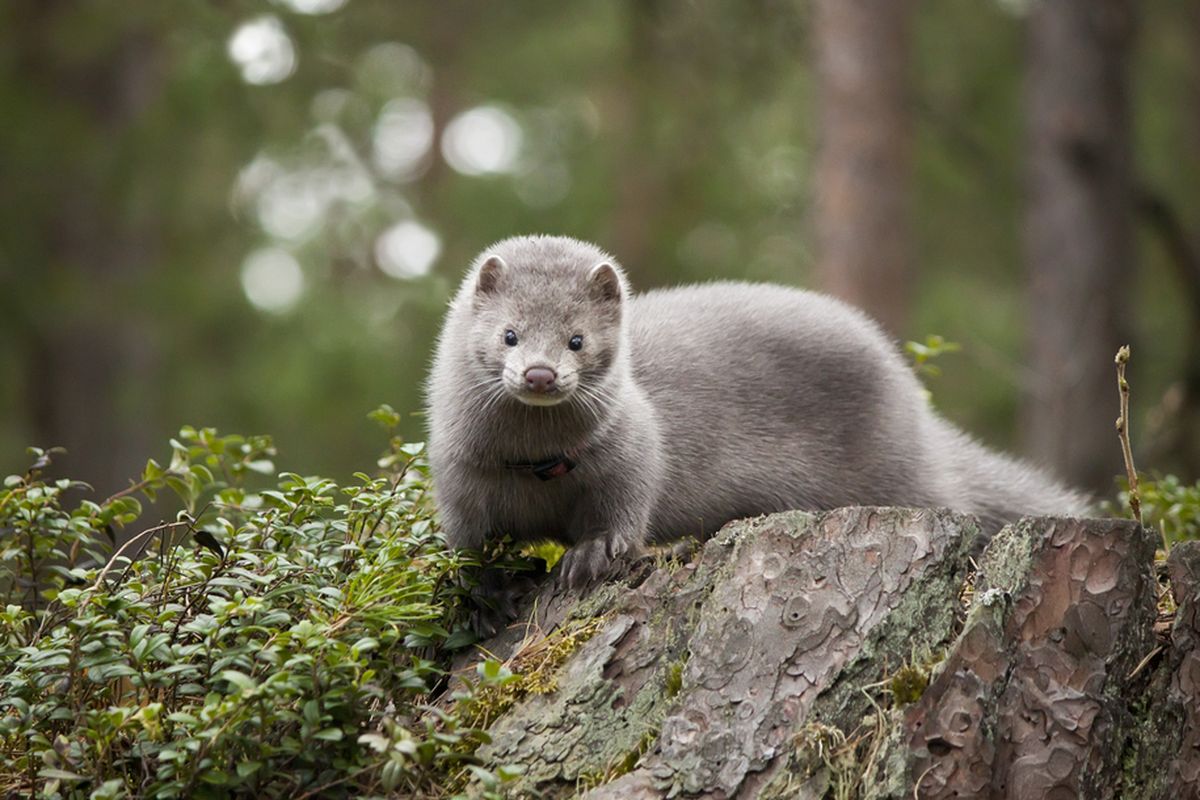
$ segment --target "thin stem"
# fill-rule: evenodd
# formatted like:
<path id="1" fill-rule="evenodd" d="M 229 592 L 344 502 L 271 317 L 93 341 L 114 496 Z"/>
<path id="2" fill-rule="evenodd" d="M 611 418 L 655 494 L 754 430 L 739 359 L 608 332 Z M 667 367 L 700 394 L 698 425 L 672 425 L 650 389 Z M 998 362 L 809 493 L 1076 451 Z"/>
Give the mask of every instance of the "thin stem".
<path id="1" fill-rule="evenodd" d="M 99 589 L 115 563 L 127 550 L 144 541 L 149 537 L 164 530 L 172 530 L 179 527 L 191 527 L 196 520 L 190 519 L 169 523 L 163 523 L 143 531 L 132 537 L 118 549 L 103 568 L 89 591 L 93 592 Z"/>
<path id="2" fill-rule="evenodd" d="M 1128 483 L 1129 506 L 1133 517 L 1140 525 L 1142 521 L 1141 505 L 1136 468 L 1135 469 L 1129 435 L 1129 385 L 1125 376 L 1126 366 L 1131 354 L 1130 347 L 1126 345 L 1120 348 L 1115 358 L 1120 402 L 1119 416 L 1116 422 L 1116 429 L 1122 448 Z"/>

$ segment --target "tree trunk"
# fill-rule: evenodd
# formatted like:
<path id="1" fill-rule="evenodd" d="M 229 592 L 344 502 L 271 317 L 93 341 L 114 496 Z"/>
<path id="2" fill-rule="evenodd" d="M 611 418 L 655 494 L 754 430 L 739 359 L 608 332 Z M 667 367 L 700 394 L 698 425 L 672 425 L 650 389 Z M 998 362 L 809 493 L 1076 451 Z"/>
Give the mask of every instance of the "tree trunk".
<path id="1" fill-rule="evenodd" d="M 611 242 L 613 252 L 627 265 L 637 265 L 640 285 L 643 289 L 667 282 L 660 260 L 653 257 L 655 238 L 661 236 L 661 210 L 666 203 L 667 178 L 662 160 L 656 156 L 658 109 L 665 87 L 662 57 L 658 41 L 658 31 L 663 24 L 664 12 L 662 0 L 632 0 L 622 5 L 627 29 L 628 52 L 605 107 L 615 136 L 621 143 L 619 159 L 614 166 L 615 205 L 605 240 Z"/>
<path id="2" fill-rule="evenodd" d="M 1128 64 L 1134 26 L 1133 0 L 1036 0 L 1029 17 L 1026 97 L 1029 196 L 1025 224 L 1030 320 L 1030 360 L 1034 380 L 1024 400 L 1023 429 L 1027 452 L 1071 481 L 1094 490 L 1109 490 L 1120 463 L 1114 429 L 1113 356 L 1128 335 L 1127 304 L 1132 294 L 1133 266 L 1130 108 L 1128 96 Z"/>
<path id="3" fill-rule="evenodd" d="M 913 279 L 911 234 L 909 225 L 910 119 L 908 76 L 912 0 L 816 0 L 813 24 L 819 129 L 814 178 L 815 234 L 819 278 L 824 289 L 866 310 L 895 336 L 904 333 Z"/>
<path id="4" fill-rule="evenodd" d="M 60 148 L 53 165 L 35 176 L 17 174 L 16 182 L 36 182 L 37 192 L 52 197 L 53 216 L 37 220 L 29 272 L 17 286 L 22 288 L 20 324 L 28 328 L 16 340 L 24 343 L 28 416 L 38 446 L 65 446 L 68 452 L 59 465 L 69 474 L 89 481 L 103 494 L 125 485 L 126 478 L 139 473 L 146 451 L 164 432 L 154 424 L 156 404 L 146 374 L 154 369 L 157 347 L 139 325 L 132 290 L 154 262 L 157 243 L 152 219 L 132 219 L 122 184 L 128 180 L 121 157 L 124 140 L 162 88 L 163 66 L 158 42 L 135 24 L 113 22 L 114 31 L 99 39 L 106 44 L 87 58 L 63 51 L 60 32 L 79 11 L 78 4 L 22 0 L 15 10 L 14 65 L 21 80 L 38 92 L 52 111 L 78 123 L 77 141 Z"/>

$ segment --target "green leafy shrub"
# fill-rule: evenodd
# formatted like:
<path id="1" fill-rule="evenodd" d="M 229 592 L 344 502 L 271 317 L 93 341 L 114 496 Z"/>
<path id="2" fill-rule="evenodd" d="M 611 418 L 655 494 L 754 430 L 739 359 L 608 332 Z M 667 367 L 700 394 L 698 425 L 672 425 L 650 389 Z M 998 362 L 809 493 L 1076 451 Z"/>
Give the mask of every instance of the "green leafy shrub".
<path id="1" fill-rule="evenodd" d="M 35 450 L 30 471 L 6 479 L 0 501 L 0 794 L 54 798 L 181 797 L 299 797 L 495 795 L 510 772 L 482 770 L 471 754 L 488 735 L 454 713 L 472 698 L 445 698 L 445 653 L 473 640 L 462 619 L 463 570 L 478 564 L 470 555 L 448 551 L 433 523 L 422 445 L 392 439 L 378 476 L 357 474 L 349 485 L 288 472 L 256 489 L 253 477 L 274 473 L 274 451 L 267 437 L 220 436 L 212 429 L 183 428 L 166 467 L 150 460 L 139 482 L 102 502 L 86 500 L 67 508 L 77 483 L 42 478 L 54 453 Z M 174 521 L 137 528 L 145 513 L 138 496 L 154 500 L 164 489 L 180 497 L 183 507 Z M 384 407 L 371 416 L 394 428 L 395 413 Z"/>
<path id="2" fill-rule="evenodd" d="M 1200 481 L 1189 486 L 1173 475 L 1166 475 L 1139 481 L 1139 491 L 1145 525 L 1159 527 L 1165 542 L 1171 543 L 1188 540 L 1200 539 Z M 1119 493 L 1116 507 L 1109 507 L 1114 513 L 1128 508 L 1129 497 L 1127 487 Z"/>

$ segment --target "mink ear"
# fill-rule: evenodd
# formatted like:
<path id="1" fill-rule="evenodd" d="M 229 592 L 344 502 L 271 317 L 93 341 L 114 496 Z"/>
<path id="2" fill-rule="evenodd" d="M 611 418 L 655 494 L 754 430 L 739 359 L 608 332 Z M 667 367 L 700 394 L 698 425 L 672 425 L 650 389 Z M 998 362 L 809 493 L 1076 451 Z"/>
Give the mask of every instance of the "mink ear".
<path id="1" fill-rule="evenodd" d="M 491 255 L 485 260 L 478 273 L 476 285 L 476 294 L 492 294 L 497 293 L 500 281 L 508 266 L 498 255 Z"/>
<path id="2" fill-rule="evenodd" d="M 622 281 L 614 266 L 607 262 L 601 262 L 590 269 L 588 276 L 589 293 L 594 300 L 607 303 L 619 303 L 623 294 Z"/>

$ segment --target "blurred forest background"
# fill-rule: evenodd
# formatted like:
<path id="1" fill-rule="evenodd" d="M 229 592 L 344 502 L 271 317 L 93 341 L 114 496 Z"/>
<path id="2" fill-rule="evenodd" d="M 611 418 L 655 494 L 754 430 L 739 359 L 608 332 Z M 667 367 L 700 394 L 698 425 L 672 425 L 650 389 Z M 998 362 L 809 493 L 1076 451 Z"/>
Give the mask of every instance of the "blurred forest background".
<path id="1" fill-rule="evenodd" d="M 870 309 L 900 341 L 940 334 L 962 348 L 937 360 L 944 374 L 928 380 L 936 405 L 986 442 L 1034 457 L 1084 486 L 1109 491 L 1122 464 L 1113 428 L 1117 399 L 1112 359 L 1118 344 L 1132 342 L 1133 434 L 1142 465 L 1200 478 L 1200 4 L 1194 0 L 598 0 L 581 1 L 187 0 L 135 3 L 95 0 L 4 0 L 0 19 L 0 475 L 24 466 L 26 444 L 67 446 L 62 469 L 106 492 L 121 486 L 184 423 L 274 435 L 288 462 L 337 477 L 371 466 L 381 438 L 364 414 L 383 401 L 405 413 L 405 434 L 422 437 L 420 388 L 444 304 L 472 255 L 494 240 L 521 232 L 563 233 L 595 241 L 618 256 L 638 288 L 720 278 L 766 280 L 831 290 Z"/>

